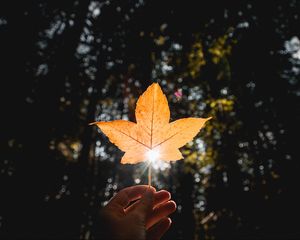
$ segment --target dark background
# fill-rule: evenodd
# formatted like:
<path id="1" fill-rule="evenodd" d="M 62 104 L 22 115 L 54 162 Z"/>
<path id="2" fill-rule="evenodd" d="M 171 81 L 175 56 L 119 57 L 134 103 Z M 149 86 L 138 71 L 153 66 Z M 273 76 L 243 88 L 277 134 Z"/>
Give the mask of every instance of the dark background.
<path id="1" fill-rule="evenodd" d="M 94 215 L 116 191 L 130 185 L 147 183 L 147 177 L 142 165 L 120 165 L 121 152 L 95 128 L 87 125 L 96 120 L 134 119 L 135 100 L 154 80 L 159 83 L 168 97 L 172 120 L 188 116 L 213 118 L 193 141 L 181 149 L 186 159 L 170 164 L 161 162 L 153 171 L 153 183 L 156 188 L 169 190 L 178 206 L 177 212 L 172 215 L 173 225 L 163 239 L 300 239 L 299 212 L 299 130 L 299 108 L 300 42 L 299 24 L 300 2 L 295 0 L 280 1 L 203 1 L 95 0 L 87 1 L 0 1 L 0 45 L 1 117 L 0 206 L 0 237 L 7 238 L 93 239 Z"/>

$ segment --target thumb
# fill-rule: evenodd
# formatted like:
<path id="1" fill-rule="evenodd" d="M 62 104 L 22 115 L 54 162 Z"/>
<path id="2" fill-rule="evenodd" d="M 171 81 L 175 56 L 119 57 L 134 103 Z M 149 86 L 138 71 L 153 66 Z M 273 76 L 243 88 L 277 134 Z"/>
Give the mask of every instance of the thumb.
<path id="1" fill-rule="evenodd" d="M 151 187 L 149 187 L 145 192 L 140 200 L 140 201 L 136 207 L 134 211 L 135 212 L 140 215 L 143 219 L 147 219 L 146 218 L 148 214 L 152 209 L 154 204 L 154 195 L 155 189 Z"/>

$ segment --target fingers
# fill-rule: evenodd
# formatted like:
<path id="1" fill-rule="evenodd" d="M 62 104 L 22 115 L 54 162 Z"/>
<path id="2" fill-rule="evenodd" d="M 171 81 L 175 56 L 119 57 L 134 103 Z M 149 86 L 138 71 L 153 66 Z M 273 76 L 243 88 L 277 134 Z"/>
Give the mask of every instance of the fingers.
<path id="1" fill-rule="evenodd" d="M 152 188 L 148 188 L 132 212 L 140 216 L 143 222 L 146 222 L 147 217 L 152 209 L 153 209 L 154 195 L 155 190 Z"/>
<path id="2" fill-rule="evenodd" d="M 165 190 L 160 190 L 162 191 L 155 192 L 154 195 L 154 200 L 153 205 L 154 208 L 161 204 L 162 203 L 166 202 L 166 201 L 170 200 L 171 196 L 169 192 Z M 135 202 L 127 208 L 125 210 L 126 213 L 128 213 L 134 210 L 134 209 L 137 205 L 139 202 L 137 201 Z"/>
<path id="3" fill-rule="evenodd" d="M 112 205 L 117 206 L 124 208 L 126 208 L 132 200 L 133 201 L 139 199 L 146 191 L 146 190 L 150 188 L 153 192 L 155 192 L 155 188 L 151 187 L 153 186 L 149 187 L 148 185 L 138 185 L 129 187 L 123 189 L 119 192 L 109 201 L 108 205 Z"/>
<path id="4" fill-rule="evenodd" d="M 154 208 L 158 206 L 158 205 L 171 199 L 171 195 L 168 191 L 164 190 L 161 190 L 157 192 L 154 195 Z"/>
<path id="5" fill-rule="evenodd" d="M 172 213 L 176 210 L 176 203 L 173 201 L 169 201 L 164 203 L 163 203 L 156 207 L 150 214 L 147 219 L 146 225 L 146 229 L 148 229 L 150 228 L 162 219 L 166 217 Z"/>
<path id="6" fill-rule="evenodd" d="M 148 230 L 147 231 L 147 240 L 159 240 L 169 228 L 171 225 L 171 219 L 169 218 L 164 218 Z"/>

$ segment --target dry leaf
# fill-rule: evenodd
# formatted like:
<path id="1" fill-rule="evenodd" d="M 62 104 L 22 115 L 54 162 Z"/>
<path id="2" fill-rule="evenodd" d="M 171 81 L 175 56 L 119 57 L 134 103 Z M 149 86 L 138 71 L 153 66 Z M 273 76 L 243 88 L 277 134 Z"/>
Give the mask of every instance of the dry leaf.
<path id="1" fill-rule="evenodd" d="M 158 83 L 154 83 L 138 98 L 135 114 L 137 123 L 124 120 L 117 120 L 109 122 L 96 122 L 91 124 L 96 124 L 109 139 L 114 144 L 125 153 L 120 162 L 124 164 L 126 163 L 133 164 L 147 160 L 147 153 L 151 150 L 159 153 L 159 159 L 166 161 L 173 161 L 182 159 L 183 157 L 179 149 L 194 138 L 209 118 L 185 118 L 169 123 L 170 117 L 170 112 L 166 96 L 163 93 Z"/>

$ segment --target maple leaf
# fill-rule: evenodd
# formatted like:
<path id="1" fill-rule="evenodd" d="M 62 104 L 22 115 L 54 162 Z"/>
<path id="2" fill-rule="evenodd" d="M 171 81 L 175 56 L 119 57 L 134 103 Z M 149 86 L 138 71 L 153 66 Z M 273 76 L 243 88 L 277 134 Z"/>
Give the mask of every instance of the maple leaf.
<path id="1" fill-rule="evenodd" d="M 154 83 L 147 88 L 147 89 L 139 98 L 137 102 L 135 111 L 136 123 L 124 120 L 118 120 L 107 122 L 96 122 L 90 124 L 96 124 L 109 139 L 113 143 L 121 150 L 125 152 L 121 160 L 121 163 L 126 164 L 126 163 L 133 164 L 147 160 L 147 153 L 150 151 L 158 152 L 160 160 L 169 161 L 174 161 L 182 159 L 183 157 L 179 149 L 194 138 L 204 125 L 204 123 L 211 118 L 183 118 L 170 123 L 170 112 L 166 96 L 163 93 L 158 83 Z"/>

